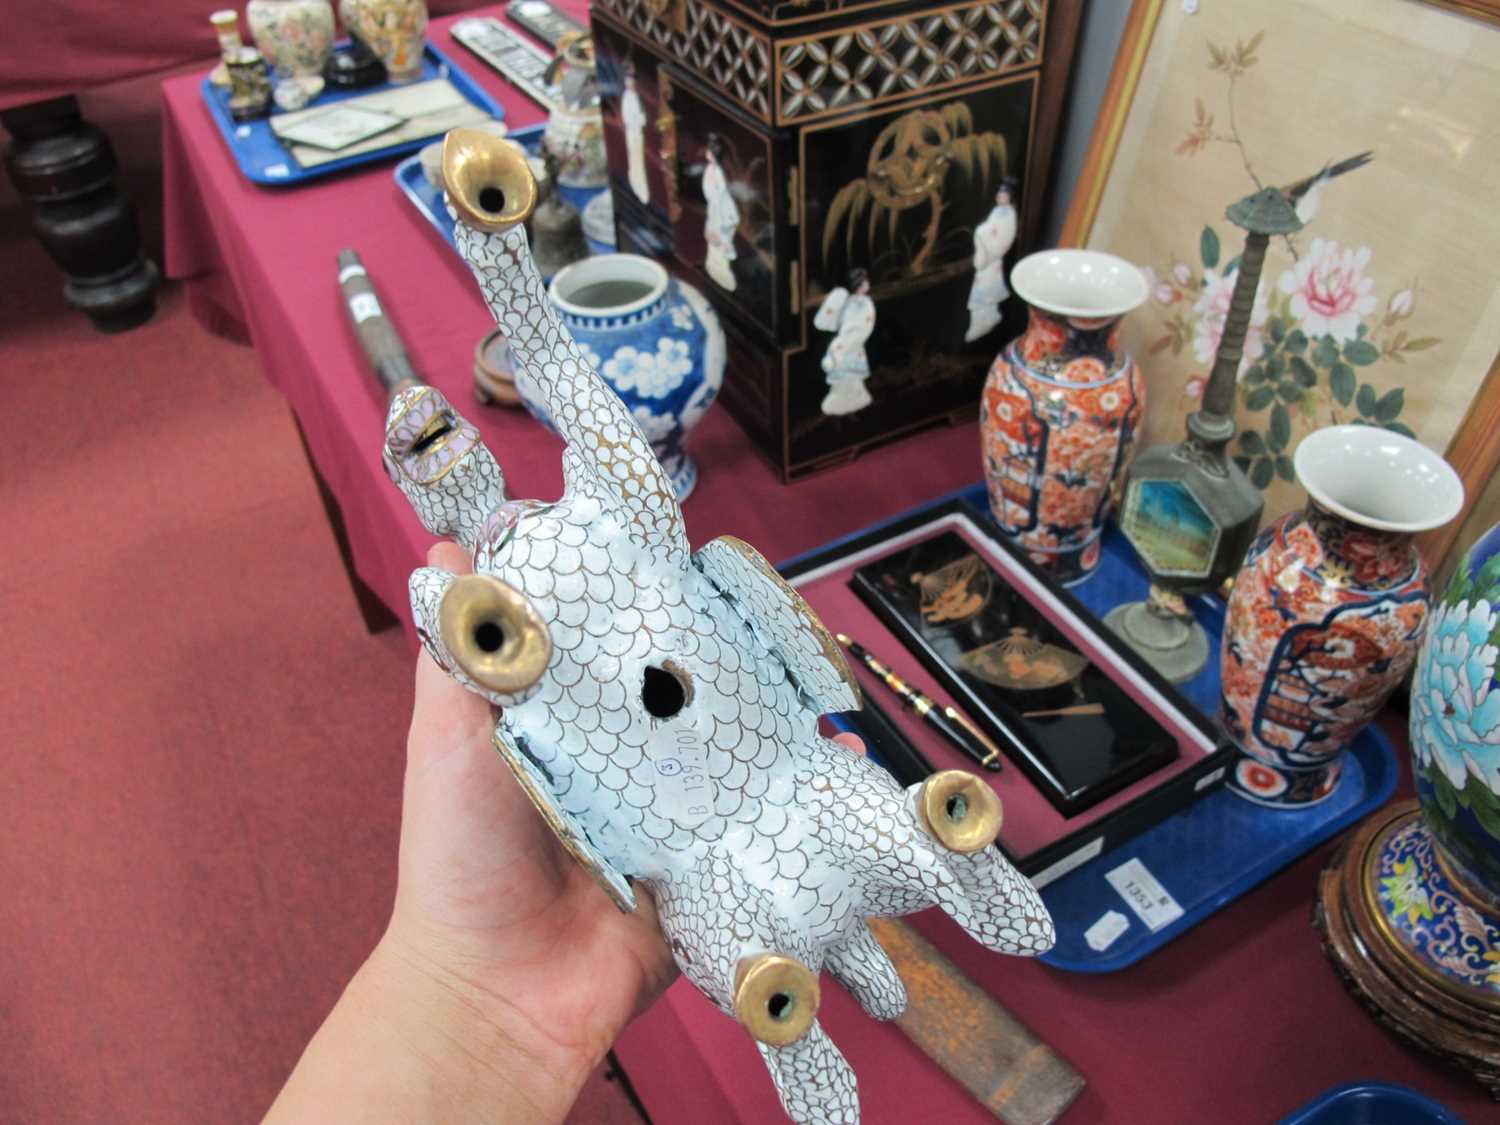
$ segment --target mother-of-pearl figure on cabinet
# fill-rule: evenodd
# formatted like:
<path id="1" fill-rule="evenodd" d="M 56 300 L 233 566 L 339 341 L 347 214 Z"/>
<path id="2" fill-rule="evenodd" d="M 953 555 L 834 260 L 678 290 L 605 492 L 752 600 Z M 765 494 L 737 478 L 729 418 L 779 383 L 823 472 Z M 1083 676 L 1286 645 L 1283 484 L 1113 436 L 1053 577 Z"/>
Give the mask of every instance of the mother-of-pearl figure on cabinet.
<path id="1" fill-rule="evenodd" d="M 857 268 L 849 272 L 848 287 L 835 287 L 825 299 L 814 319 L 814 326 L 822 331 L 835 333 L 820 363 L 830 387 L 821 405 L 822 412 L 831 415 L 850 414 L 862 409 L 874 401 L 866 385 L 871 372 L 865 345 L 875 328 L 876 308 L 870 294 L 870 284 L 865 270 Z"/>
<path id="2" fill-rule="evenodd" d="M 624 78 L 624 87 L 620 102 L 620 109 L 626 144 L 628 182 L 635 195 L 644 203 L 648 203 L 650 198 L 645 161 L 645 136 L 646 115 L 637 87 L 637 78 L 633 64 L 626 63 Z"/>
<path id="3" fill-rule="evenodd" d="M 1013 246 L 1017 235 L 1018 221 L 1013 199 L 1016 181 L 1008 176 L 1002 183 L 995 197 L 995 205 L 985 220 L 975 229 L 973 263 L 975 273 L 967 303 L 970 319 L 964 342 L 974 342 L 987 334 L 999 324 L 1001 319 L 1000 306 L 1010 295 L 1005 276 L 1005 257 Z"/>
<path id="4" fill-rule="evenodd" d="M 732 291 L 738 287 L 731 264 L 737 255 L 734 242 L 740 219 L 738 206 L 731 193 L 723 164 L 728 145 L 719 133 L 709 133 L 705 145 L 705 165 L 702 177 L 702 189 L 706 205 L 706 215 L 704 233 L 707 247 L 704 268 L 708 276 L 722 288 Z"/>

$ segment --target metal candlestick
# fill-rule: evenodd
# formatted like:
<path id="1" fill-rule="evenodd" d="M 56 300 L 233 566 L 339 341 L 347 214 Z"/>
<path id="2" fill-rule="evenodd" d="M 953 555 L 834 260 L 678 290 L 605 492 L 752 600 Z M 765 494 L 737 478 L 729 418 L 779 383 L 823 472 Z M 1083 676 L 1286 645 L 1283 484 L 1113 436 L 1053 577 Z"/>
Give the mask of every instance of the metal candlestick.
<path id="1" fill-rule="evenodd" d="M 1295 204 L 1316 185 L 1366 164 L 1372 156 L 1367 152 L 1324 168 L 1321 172 L 1289 186 L 1264 188 L 1226 208 L 1226 218 L 1247 233 L 1225 326 L 1200 408 L 1188 417 L 1184 442 L 1151 446 L 1135 459 L 1126 476 L 1120 525 L 1153 582 L 1148 600 L 1118 607 L 1105 617 L 1106 623 L 1173 683 L 1189 680 L 1204 666 L 1208 656 L 1207 638 L 1185 602 L 1184 595 L 1215 590 L 1238 569 L 1257 530 L 1264 507 L 1263 497 L 1229 456 L 1226 448 L 1237 432 L 1234 411 L 1237 377 L 1269 239 L 1303 229 Z"/>

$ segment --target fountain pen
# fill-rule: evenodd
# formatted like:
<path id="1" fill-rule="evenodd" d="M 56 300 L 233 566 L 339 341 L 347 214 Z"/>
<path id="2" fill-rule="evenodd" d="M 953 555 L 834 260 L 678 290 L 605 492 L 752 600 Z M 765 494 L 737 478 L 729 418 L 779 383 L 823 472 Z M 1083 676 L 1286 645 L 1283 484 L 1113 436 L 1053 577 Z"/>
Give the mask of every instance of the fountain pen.
<path id="1" fill-rule="evenodd" d="M 940 705 L 928 696 L 910 686 L 861 645 L 841 632 L 835 637 L 901 700 L 905 706 L 934 728 L 963 753 L 987 770 L 998 772 L 1003 768 L 999 749 L 953 707 Z"/>

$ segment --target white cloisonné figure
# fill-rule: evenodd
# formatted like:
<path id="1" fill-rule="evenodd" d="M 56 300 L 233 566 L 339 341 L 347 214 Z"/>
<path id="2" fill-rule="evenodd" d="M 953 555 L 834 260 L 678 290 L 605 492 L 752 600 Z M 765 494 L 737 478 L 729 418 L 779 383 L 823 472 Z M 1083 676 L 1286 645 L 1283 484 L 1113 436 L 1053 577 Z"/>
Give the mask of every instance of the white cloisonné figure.
<path id="1" fill-rule="evenodd" d="M 720 134 L 709 133 L 705 146 L 705 165 L 702 177 L 702 189 L 706 204 L 706 213 L 704 233 L 707 248 L 704 266 L 709 277 L 724 289 L 732 291 L 738 287 L 731 264 L 737 255 L 734 243 L 740 219 L 738 207 L 731 192 L 722 163 L 728 146 Z"/>
<path id="2" fill-rule="evenodd" d="M 685 977 L 754 1035 L 789 1115 L 798 1123 L 858 1122 L 855 1076 L 817 1020 L 820 972 L 827 968 L 875 1018 L 893 1018 L 905 1007 L 905 988 L 864 919 L 912 912 L 936 903 L 987 948 L 1027 956 L 1052 944 L 1052 923 L 1035 889 L 990 845 L 999 829 L 999 799 L 973 775 L 951 770 L 905 790 L 881 767 L 818 734 L 819 714 L 859 707 L 858 689 L 837 645 L 800 596 L 748 544 L 724 536 L 692 553 L 670 482 L 630 413 L 590 367 L 546 298 L 521 226 L 533 195 L 522 158 L 473 130 L 455 130 L 446 141 L 444 177 L 461 222 L 455 239 L 512 347 L 517 380 L 542 400 L 565 441 L 563 496 L 552 503 L 507 498 L 503 473 L 474 430 L 433 387 L 405 389 L 392 400 L 383 454 L 386 469 L 432 534 L 451 536 L 474 553 L 472 576 L 423 567 L 411 576 L 412 605 L 421 639 L 440 667 L 499 708 L 495 748 L 545 819 L 621 910 L 636 909 L 636 882 L 650 889 L 663 933 Z M 483 209 L 503 194 L 504 213 Z"/>
<path id="3" fill-rule="evenodd" d="M 974 342 L 992 331 L 1001 321 L 1001 305 L 1010 295 L 1005 276 L 1005 257 L 1012 247 L 1017 235 L 1017 215 L 1012 199 L 1016 181 L 1008 177 L 1002 183 L 995 197 L 995 205 L 985 220 L 975 229 L 973 260 L 975 273 L 967 303 L 970 316 L 965 342 Z"/>
<path id="4" fill-rule="evenodd" d="M 876 324 L 876 309 L 866 271 L 856 268 L 850 272 L 848 288 L 835 287 L 824 300 L 814 319 L 814 326 L 822 331 L 835 333 L 820 362 L 829 388 L 821 404 L 822 413 L 832 415 L 850 414 L 868 406 L 873 400 L 865 384 L 871 373 L 865 346 Z"/>
<path id="5" fill-rule="evenodd" d="M 645 144 L 644 131 L 646 123 L 646 116 L 637 86 L 637 78 L 632 64 L 627 64 L 624 77 L 624 88 L 621 96 L 620 109 L 626 144 L 628 182 L 635 195 L 644 203 L 649 202 L 650 195 L 645 162 Z"/>

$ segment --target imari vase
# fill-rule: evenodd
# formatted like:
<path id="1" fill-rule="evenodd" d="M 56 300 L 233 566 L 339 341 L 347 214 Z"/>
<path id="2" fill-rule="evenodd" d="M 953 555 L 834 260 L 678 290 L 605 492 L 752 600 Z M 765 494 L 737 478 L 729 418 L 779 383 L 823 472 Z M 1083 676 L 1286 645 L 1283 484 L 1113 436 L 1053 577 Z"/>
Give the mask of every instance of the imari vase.
<path id="1" fill-rule="evenodd" d="M 1462 506 L 1464 488 L 1444 459 L 1415 441 L 1385 430 L 1353 425 L 1329 427 L 1309 435 L 1297 448 L 1293 463 L 1310 502 L 1266 528 L 1253 542 L 1229 600 L 1220 660 L 1223 722 L 1244 755 L 1231 774 L 1230 787 L 1243 797 L 1275 807 L 1302 807 L 1328 798 L 1339 780 L 1345 748 L 1382 707 L 1411 666 L 1428 620 L 1428 577 L 1411 537 L 1452 520 Z"/>
<path id="2" fill-rule="evenodd" d="M 1012 270 L 1011 287 L 1029 306 L 1028 329 L 997 356 L 986 381 L 980 410 L 983 457 L 991 510 L 1001 529 L 1059 582 L 1070 583 L 1085 579 L 1098 564 L 1102 526 L 1112 504 L 1112 484 L 1125 466 L 1145 412 L 1145 384 L 1138 366 L 1119 346 L 1120 319 L 1146 299 L 1148 286 L 1136 266 L 1110 255 L 1085 250 L 1052 250 L 1026 257 Z"/>

